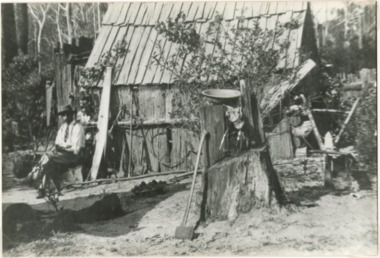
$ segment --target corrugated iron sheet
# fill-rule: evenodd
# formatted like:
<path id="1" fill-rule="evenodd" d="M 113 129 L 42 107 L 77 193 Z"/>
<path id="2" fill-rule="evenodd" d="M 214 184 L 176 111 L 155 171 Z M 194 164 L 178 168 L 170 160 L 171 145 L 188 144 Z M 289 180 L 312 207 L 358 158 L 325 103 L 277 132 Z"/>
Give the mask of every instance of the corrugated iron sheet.
<path id="1" fill-rule="evenodd" d="M 298 50 L 301 44 L 302 32 L 306 11 L 306 3 L 300 2 L 186 2 L 148 3 L 130 2 L 128 3 L 117 3 L 111 4 L 103 20 L 103 26 L 86 66 L 91 67 L 99 60 L 102 54 L 113 49 L 116 43 L 122 39 L 126 40 L 128 52 L 121 60 L 117 60 L 118 71 L 116 73 L 115 83 L 124 85 L 131 84 L 152 84 L 171 83 L 173 79 L 170 72 L 151 63 L 152 57 L 155 51 L 155 45 L 160 39 L 165 43 L 164 48 L 169 57 L 178 46 L 171 42 L 167 42 L 162 36 L 158 36 L 154 28 L 155 24 L 159 21 L 165 21 L 169 18 L 174 19 L 179 12 L 183 11 L 186 15 L 188 22 L 195 22 L 199 31 L 204 31 L 208 22 L 214 19 L 216 14 L 222 15 L 225 24 L 236 25 L 238 17 L 246 19 L 240 24 L 246 26 L 253 26 L 253 20 L 260 18 L 259 23 L 263 30 L 276 30 L 279 24 L 291 23 L 293 18 L 300 26 L 290 27 L 277 40 L 281 42 L 290 41 L 290 48 L 283 54 L 284 60 L 279 64 L 279 68 L 286 67 L 292 68 L 300 63 Z M 276 47 L 275 40 L 272 47 Z M 214 48 L 210 46 L 210 51 Z"/>

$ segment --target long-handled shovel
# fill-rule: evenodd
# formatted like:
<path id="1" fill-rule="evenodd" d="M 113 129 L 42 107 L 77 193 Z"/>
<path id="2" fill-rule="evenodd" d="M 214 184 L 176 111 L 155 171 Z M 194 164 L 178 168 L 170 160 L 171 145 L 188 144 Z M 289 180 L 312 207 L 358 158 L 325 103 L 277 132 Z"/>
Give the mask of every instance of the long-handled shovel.
<path id="1" fill-rule="evenodd" d="M 191 188 L 190 194 L 185 212 L 182 222 L 180 226 L 176 228 L 175 235 L 174 237 L 178 239 L 186 239 L 190 240 L 193 238 L 194 228 L 193 226 L 186 226 L 186 224 L 188 217 L 194 189 L 196 178 L 202 147 L 204 140 L 208 132 L 204 130 L 202 133 L 199 145 L 196 161 Z"/>

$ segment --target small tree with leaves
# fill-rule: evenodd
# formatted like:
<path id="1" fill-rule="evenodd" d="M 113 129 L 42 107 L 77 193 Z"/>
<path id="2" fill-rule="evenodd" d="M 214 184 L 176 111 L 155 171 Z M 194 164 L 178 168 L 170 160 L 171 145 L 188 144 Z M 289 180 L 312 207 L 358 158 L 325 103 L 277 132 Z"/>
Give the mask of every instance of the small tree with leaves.
<path id="1" fill-rule="evenodd" d="M 288 77 L 291 71 L 284 69 L 279 73 L 278 65 L 283 56 L 284 51 L 288 46 L 288 42 L 279 42 L 278 38 L 284 31 L 285 26 L 279 24 L 275 30 L 263 30 L 256 21 L 252 26 L 244 26 L 243 20 L 239 21 L 238 25 L 234 27 L 225 25 L 221 16 L 217 15 L 204 34 L 198 34 L 195 23 L 186 23 L 186 15 L 180 12 L 174 20 L 170 18 L 165 22 L 158 22 L 155 27 L 158 33 L 163 36 L 169 41 L 176 44 L 176 51 L 172 51 L 169 55 L 165 52 L 163 40 L 156 43 L 152 64 L 158 65 L 162 69 L 166 69 L 172 74 L 176 87 L 185 95 L 189 96 L 190 100 L 185 103 L 179 98 L 173 99 L 173 106 L 177 107 L 172 114 L 173 117 L 184 117 L 193 118 L 200 104 L 200 92 L 207 88 L 237 88 L 239 79 L 247 79 L 255 82 L 254 92 L 260 97 L 269 81 L 274 79 L 281 80 Z M 294 28 L 298 26 L 297 22 L 293 21 L 285 25 Z M 191 128 L 198 132 L 199 125 Z"/>

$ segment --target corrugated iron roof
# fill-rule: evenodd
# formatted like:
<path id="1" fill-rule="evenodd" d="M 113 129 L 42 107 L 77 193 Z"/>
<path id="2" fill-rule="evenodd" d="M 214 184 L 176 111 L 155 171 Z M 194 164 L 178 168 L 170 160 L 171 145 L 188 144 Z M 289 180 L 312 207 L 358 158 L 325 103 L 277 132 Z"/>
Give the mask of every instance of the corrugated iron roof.
<path id="1" fill-rule="evenodd" d="M 168 56 L 176 50 L 176 45 L 166 39 L 155 31 L 154 26 L 158 21 L 166 21 L 169 17 L 174 18 L 181 11 L 185 13 L 188 22 L 195 22 L 200 32 L 205 31 L 207 23 L 215 18 L 217 14 L 222 15 L 224 23 L 237 24 L 239 18 L 245 17 L 245 23 L 249 26 L 253 26 L 253 21 L 258 20 L 261 28 L 269 30 L 276 29 L 277 24 L 289 22 L 296 20 L 300 26 L 294 28 L 290 27 L 281 35 L 280 42 L 289 41 L 289 48 L 283 54 L 286 58 L 278 66 L 292 68 L 299 65 L 299 55 L 298 51 L 301 46 L 301 39 L 307 6 L 307 2 L 166 2 L 146 3 L 130 2 L 126 3 L 111 3 L 102 22 L 102 27 L 86 66 L 91 67 L 99 60 L 102 54 L 112 49 L 118 41 L 124 39 L 127 43 L 128 54 L 116 61 L 119 68 L 115 75 L 114 83 L 122 85 L 160 84 L 165 83 L 171 83 L 172 77 L 168 70 L 150 64 L 155 47 L 155 43 L 161 40 Z"/>

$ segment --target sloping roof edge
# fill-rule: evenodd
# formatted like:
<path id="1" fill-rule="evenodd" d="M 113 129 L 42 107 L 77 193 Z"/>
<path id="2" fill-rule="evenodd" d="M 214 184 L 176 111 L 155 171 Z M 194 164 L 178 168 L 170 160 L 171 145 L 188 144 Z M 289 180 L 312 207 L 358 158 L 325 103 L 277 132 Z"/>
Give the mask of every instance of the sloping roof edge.
<path id="1" fill-rule="evenodd" d="M 276 87 L 274 85 L 262 99 L 260 103 L 260 108 L 262 112 L 262 116 L 265 117 L 278 105 L 281 100 L 283 100 L 287 93 L 291 91 L 297 87 L 300 83 L 313 69 L 317 67 L 316 63 L 313 60 L 309 59 L 300 65 L 300 66 L 294 77 L 294 79 L 289 82 L 288 80 L 282 82 Z"/>

